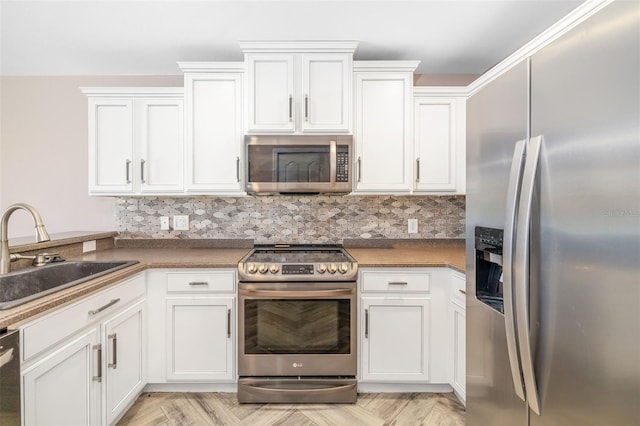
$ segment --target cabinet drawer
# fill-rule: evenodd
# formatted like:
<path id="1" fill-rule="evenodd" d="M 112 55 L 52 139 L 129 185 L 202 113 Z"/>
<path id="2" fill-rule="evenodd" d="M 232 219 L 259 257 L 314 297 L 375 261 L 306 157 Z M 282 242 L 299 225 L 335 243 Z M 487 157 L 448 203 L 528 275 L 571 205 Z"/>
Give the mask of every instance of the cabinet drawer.
<path id="1" fill-rule="evenodd" d="M 464 307 L 466 303 L 466 279 L 464 275 L 456 272 L 452 271 L 451 282 L 452 300 Z"/>
<path id="2" fill-rule="evenodd" d="M 145 294 L 145 279 L 142 273 L 116 286 L 107 289 L 95 295 L 86 298 L 25 325 L 22 329 L 23 335 L 23 360 L 27 361 L 67 337 L 105 316 L 110 314 Z"/>
<path id="3" fill-rule="evenodd" d="M 361 275 L 362 285 L 362 290 L 366 292 L 418 292 L 422 293 L 430 291 L 430 287 L 431 273 L 422 271 L 399 271 L 395 272 L 387 271 L 363 271 Z"/>
<path id="4" fill-rule="evenodd" d="M 223 271 L 206 271 L 172 272 L 167 274 L 167 293 L 181 292 L 196 293 L 210 293 L 231 292 L 235 292 L 235 271 L 227 270 Z"/>

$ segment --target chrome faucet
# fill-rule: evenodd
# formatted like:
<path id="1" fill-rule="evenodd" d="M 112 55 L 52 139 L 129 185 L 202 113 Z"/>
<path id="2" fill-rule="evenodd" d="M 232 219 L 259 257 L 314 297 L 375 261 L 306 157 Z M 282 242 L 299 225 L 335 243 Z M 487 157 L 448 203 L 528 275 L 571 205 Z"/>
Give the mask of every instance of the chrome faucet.
<path id="1" fill-rule="evenodd" d="M 0 274 L 5 274 L 9 272 L 10 268 L 10 264 L 12 260 L 17 260 L 19 256 L 12 257 L 9 253 L 8 240 L 8 221 L 13 212 L 20 209 L 28 211 L 31 215 L 34 221 L 36 234 L 36 242 L 42 242 L 49 241 L 50 238 L 46 230 L 40 215 L 32 206 L 22 203 L 18 203 L 12 205 L 7 208 L 0 219 Z"/>

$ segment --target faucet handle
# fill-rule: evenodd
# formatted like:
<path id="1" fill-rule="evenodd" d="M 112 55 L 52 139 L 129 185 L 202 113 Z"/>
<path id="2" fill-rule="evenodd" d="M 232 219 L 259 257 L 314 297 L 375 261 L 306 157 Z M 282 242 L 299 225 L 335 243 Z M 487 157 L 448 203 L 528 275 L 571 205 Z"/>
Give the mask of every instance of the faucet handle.
<path id="1" fill-rule="evenodd" d="M 34 266 L 42 266 L 54 262 L 61 262 L 66 260 L 56 253 L 40 253 L 35 256 L 33 263 Z"/>

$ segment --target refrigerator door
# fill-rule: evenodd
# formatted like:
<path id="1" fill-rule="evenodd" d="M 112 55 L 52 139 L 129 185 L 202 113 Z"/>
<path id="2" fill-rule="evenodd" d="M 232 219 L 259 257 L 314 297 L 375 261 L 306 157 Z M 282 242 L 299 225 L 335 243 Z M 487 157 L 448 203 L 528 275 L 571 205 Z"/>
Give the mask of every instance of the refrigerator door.
<path id="1" fill-rule="evenodd" d="M 540 202 L 534 208 L 539 223 L 532 224 L 531 271 L 539 282 L 531 281 L 532 315 L 538 314 L 531 331 L 535 342 L 535 372 L 541 405 L 541 415 L 530 413 L 530 426 L 584 425 L 640 425 L 640 104 L 640 3 L 636 1 L 616 1 L 532 57 L 531 68 L 531 136 L 544 136 L 540 157 L 537 191 Z"/>
<path id="2" fill-rule="evenodd" d="M 505 225 L 505 209 L 509 176 L 516 142 L 527 138 L 528 120 L 528 66 L 526 62 L 522 62 L 472 96 L 467 102 L 467 212 L 466 225 L 467 301 L 466 321 L 467 331 L 467 425 L 497 425 L 524 426 L 528 423 L 525 403 L 515 393 L 506 340 L 505 317 L 477 300 L 475 296 L 476 284 L 474 233 L 476 225 L 503 229 Z"/>

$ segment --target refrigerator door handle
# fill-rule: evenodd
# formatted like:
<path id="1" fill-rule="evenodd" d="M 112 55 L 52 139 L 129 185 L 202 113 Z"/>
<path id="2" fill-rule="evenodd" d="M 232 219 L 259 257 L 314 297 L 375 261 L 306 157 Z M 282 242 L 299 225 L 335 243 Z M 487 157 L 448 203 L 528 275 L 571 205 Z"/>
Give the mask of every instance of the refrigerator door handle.
<path id="1" fill-rule="evenodd" d="M 514 270 L 515 279 L 516 321 L 522 369 L 528 403 L 531 410 L 540 415 L 540 402 L 534 369 L 530 333 L 529 279 L 530 233 L 530 228 L 532 216 L 532 202 L 542 140 L 542 135 L 530 139 L 527 153 L 522 182 L 516 231 L 516 244 Z"/>
<path id="2" fill-rule="evenodd" d="M 506 216 L 504 231 L 503 256 L 503 291 L 505 322 L 506 338 L 508 353 L 515 393 L 521 400 L 525 401 L 522 373 L 516 339 L 516 326 L 515 322 L 513 288 L 514 284 L 513 269 L 515 238 L 517 204 L 522 175 L 525 156 L 525 146 L 526 140 L 520 140 L 515 145 L 508 183 L 506 205 Z"/>

